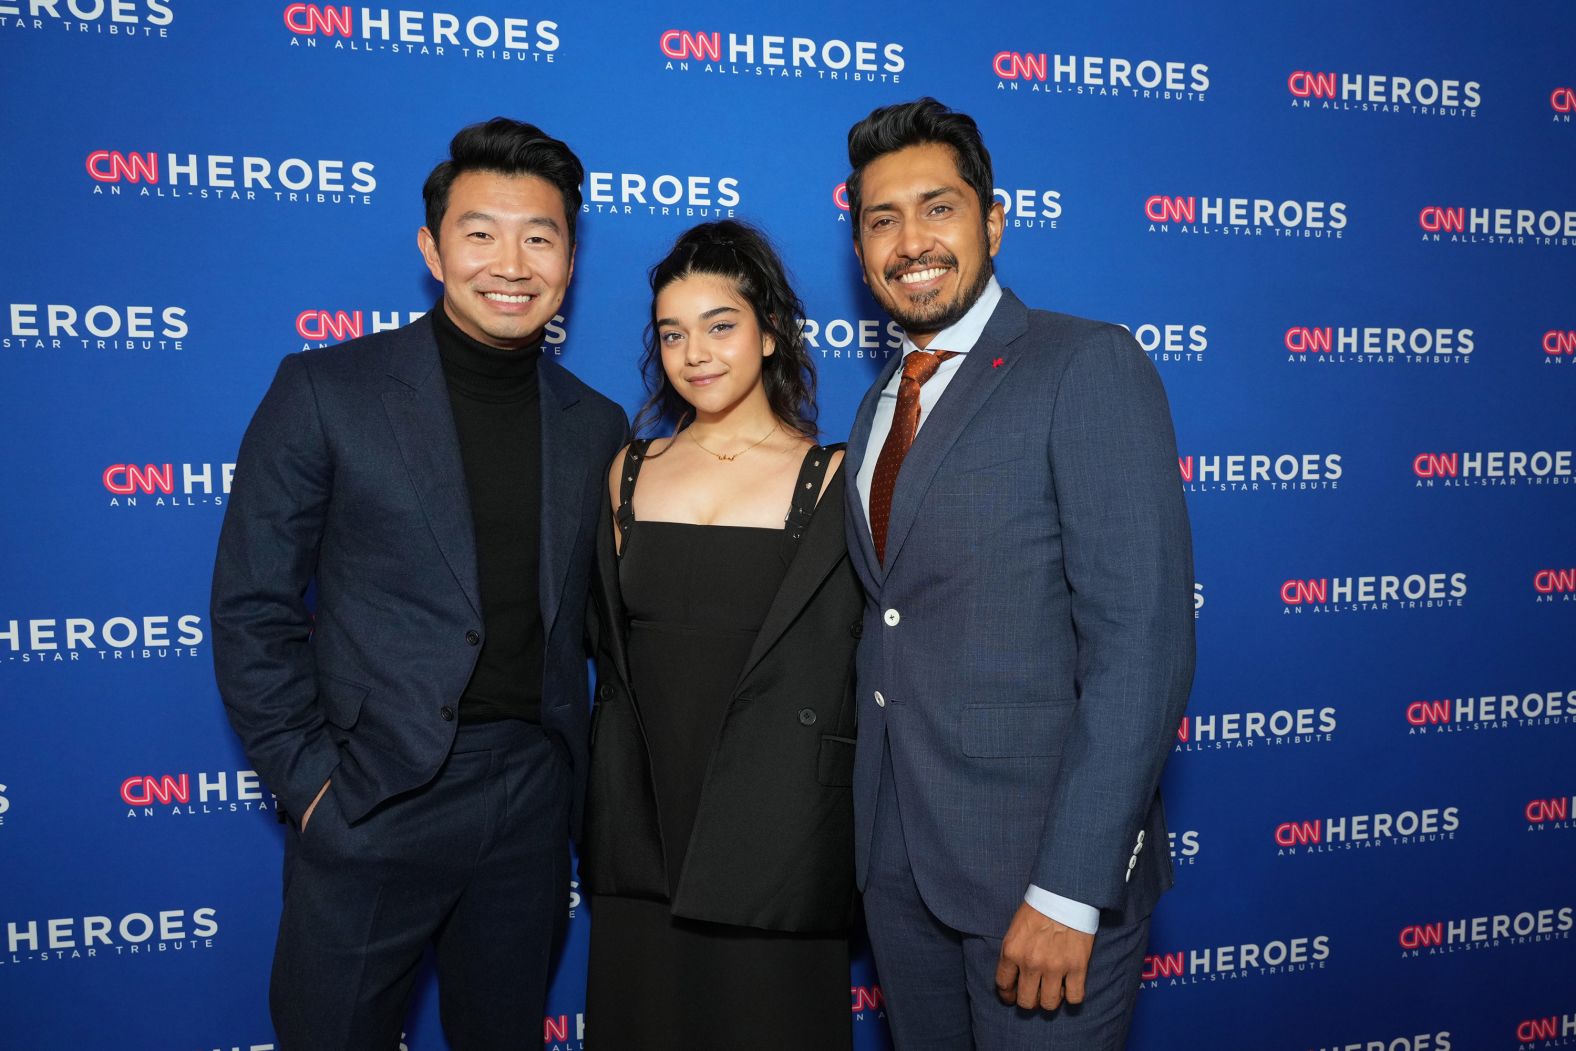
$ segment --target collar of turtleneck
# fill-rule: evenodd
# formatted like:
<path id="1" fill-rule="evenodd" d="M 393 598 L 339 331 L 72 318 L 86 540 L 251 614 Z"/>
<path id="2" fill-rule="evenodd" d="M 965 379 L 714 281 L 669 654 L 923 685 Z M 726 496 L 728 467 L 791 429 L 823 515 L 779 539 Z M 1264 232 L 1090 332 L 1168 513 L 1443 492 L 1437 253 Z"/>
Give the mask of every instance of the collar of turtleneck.
<path id="1" fill-rule="evenodd" d="M 441 300 L 432 311 L 433 325 L 445 377 L 451 389 L 475 400 L 498 402 L 519 401 L 535 392 L 538 361 L 542 353 L 542 340 L 518 349 L 501 349 L 486 345 L 461 331 L 449 317 Z"/>

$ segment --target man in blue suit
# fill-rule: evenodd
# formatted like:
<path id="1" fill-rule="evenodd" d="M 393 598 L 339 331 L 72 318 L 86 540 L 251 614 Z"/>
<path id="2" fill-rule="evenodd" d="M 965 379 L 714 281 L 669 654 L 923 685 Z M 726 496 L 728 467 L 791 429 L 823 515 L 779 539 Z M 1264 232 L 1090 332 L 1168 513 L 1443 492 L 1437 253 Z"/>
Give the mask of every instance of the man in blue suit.
<path id="1" fill-rule="evenodd" d="M 1158 782 L 1191 685 L 1194 656 L 1191 544 L 1167 402 L 1155 369 L 1127 333 L 1117 326 L 1027 308 L 992 275 L 1004 223 L 987 153 L 973 119 L 926 99 L 876 110 L 849 131 L 851 220 L 865 283 L 905 332 L 903 348 L 864 397 L 849 445 L 849 544 L 868 596 L 857 663 L 860 716 L 855 777 L 856 869 L 897 1048 L 1120 1048 L 1130 1024 L 1152 909 L 1172 878 Z"/>
<path id="2" fill-rule="evenodd" d="M 435 945 L 443 1026 L 455 1048 L 517 1048 L 539 1040 L 552 950 L 568 909 L 568 838 L 579 813 L 587 751 L 586 603 L 602 477 L 628 430 L 624 413 L 542 354 L 545 329 L 561 305 L 572 273 L 582 167 L 568 147 L 529 124 L 500 118 L 462 130 L 425 184 L 426 221 L 417 243 L 444 296 L 429 314 L 403 329 L 286 357 L 244 436 L 216 561 L 211 605 L 217 678 L 231 720 L 251 760 L 288 815 L 283 906 L 269 998 L 278 1038 L 288 1049 L 393 1049 L 424 948 Z"/>

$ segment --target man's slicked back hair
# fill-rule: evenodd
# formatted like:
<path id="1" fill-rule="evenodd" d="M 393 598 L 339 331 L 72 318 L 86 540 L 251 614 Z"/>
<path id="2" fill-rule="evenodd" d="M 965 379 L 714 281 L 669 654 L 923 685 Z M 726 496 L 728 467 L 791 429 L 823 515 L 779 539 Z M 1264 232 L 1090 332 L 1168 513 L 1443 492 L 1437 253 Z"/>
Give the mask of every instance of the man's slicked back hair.
<path id="1" fill-rule="evenodd" d="M 978 197 L 983 221 L 993 202 L 993 181 L 992 162 L 975 121 L 968 115 L 951 110 L 934 98 L 924 97 L 919 100 L 877 108 L 848 131 L 848 150 L 851 173 L 845 182 L 854 239 L 859 237 L 862 202 L 862 174 L 868 165 L 882 156 L 913 146 L 933 143 L 950 147 L 961 176 Z"/>
<path id="2" fill-rule="evenodd" d="M 565 143 L 550 136 L 534 125 L 503 117 L 496 117 L 488 121 L 464 127 L 450 142 L 450 157 L 436 166 L 426 179 L 423 189 L 426 225 L 436 239 L 447 208 L 453 182 L 461 174 L 472 171 L 491 172 L 509 176 L 536 176 L 552 184 L 562 196 L 567 225 L 566 236 L 571 247 L 574 243 L 576 222 L 582 203 L 580 185 L 584 177 L 584 169 L 579 159 Z"/>

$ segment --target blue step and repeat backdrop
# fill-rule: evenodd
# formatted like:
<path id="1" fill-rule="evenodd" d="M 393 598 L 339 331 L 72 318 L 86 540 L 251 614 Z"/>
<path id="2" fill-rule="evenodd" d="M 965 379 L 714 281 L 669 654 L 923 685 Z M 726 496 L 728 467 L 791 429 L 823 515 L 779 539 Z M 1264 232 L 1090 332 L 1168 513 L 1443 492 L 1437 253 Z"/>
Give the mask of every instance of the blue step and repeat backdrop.
<path id="1" fill-rule="evenodd" d="M 576 280 L 549 350 L 595 387 L 634 408 L 647 268 L 688 224 L 725 215 L 753 219 L 775 235 L 802 288 L 828 438 L 837 439 L 898 337 L 858 282 L 843 191 L 845 129 L 875 106 L 930 93 L 978 118 L 992 152 L 1008 224 L 998 272 L 1029 304 L 1117 321 L 1132 329 L 1170 390 L 1196 543 L 1199 676 L 1165 776 L 1178 885 L 1156 914 L 1133 1047 L 1486 1051 L 1576 1046 L 1576 762 L 1576 179 L 1576 13 L 1567 3 L 1366 5 L 820 4 L 773 11 L 703 0 L 671 4 L 408 0 L 400 6 L 177 0 L 0 1 L 0 182 L 7 235 L 0 287 L 0 436 L 10 466 L 0 542 L 0 1044 L 8 1049 L 270 1049 L 265 987 L 279 905 L 280 836 L 271 800 L 228 731 L 212 677 L 207 582 L 240 434 L 282 355 L 405 323 L 437 297 L 415 250 L 422 180 L 458 126 L 502 113 L 536 122 L 575 146 L 588 170 Z M 576 894 L 570 936 L 544 1024 L 544 1051 L 580 1048 L 588 909 Z M 879 977 L 861 955 L 849 984 L 858 1047 L 887 1046 Z M 415 1002 L 402 1047 L 443 1048 L 431 981 Z"/>

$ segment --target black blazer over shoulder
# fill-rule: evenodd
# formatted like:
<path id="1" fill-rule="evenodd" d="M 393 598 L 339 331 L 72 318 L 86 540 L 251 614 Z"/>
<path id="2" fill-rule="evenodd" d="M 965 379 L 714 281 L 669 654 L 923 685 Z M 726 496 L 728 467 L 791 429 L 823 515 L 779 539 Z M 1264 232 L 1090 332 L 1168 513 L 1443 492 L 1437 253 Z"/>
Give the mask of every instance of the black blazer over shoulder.
<path id="1" fill-rule="evenodd" d="M 847 553 L 844 529 L 845 485 L 833 474 L 774 598 L 716 735 L 680 879 L 671 898 L 647 746 L 627 661 L 627 622 L 619 590 L 610 501 L 605 492 L 598 539 L 597 682 L 586 834 L 581 859 L 581 882 L 592 892 L 670 902 L 675 917 L 795 933 L 839 931 L 850 924 L 854 900 L 851 791 L 855 725 L 853 654 L 861 630 L 862 592 Z"/>

